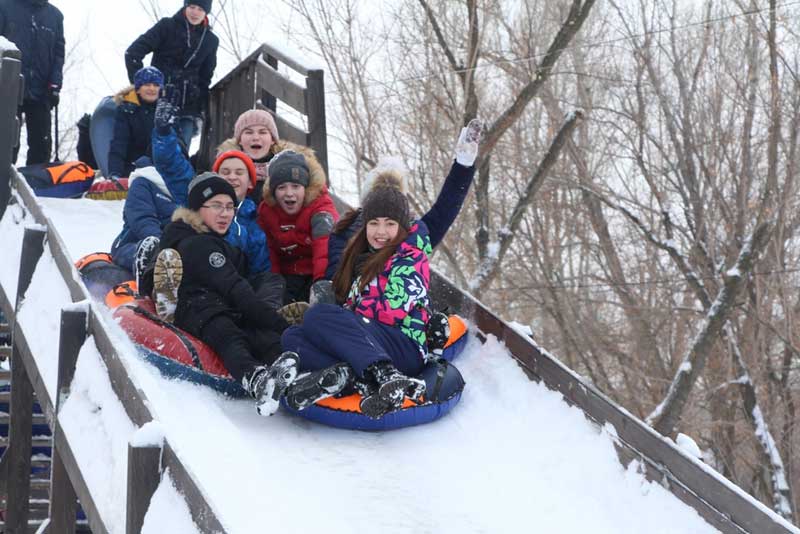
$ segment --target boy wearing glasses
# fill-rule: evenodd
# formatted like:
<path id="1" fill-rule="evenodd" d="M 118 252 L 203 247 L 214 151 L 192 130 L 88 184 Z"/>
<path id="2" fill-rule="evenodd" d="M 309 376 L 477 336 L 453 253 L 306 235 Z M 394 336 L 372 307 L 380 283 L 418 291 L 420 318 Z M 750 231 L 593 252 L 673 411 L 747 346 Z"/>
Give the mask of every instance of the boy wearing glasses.
<path id="1" fill-rule="evenodd" d="M 205 342 L 219 355 L 228 371 L 255 399 L 259 415 L 270 415 L 277 410 L 279 399 L 297 375 L 298 357 L 294 352 L 282 352 L 280 336 L 289 325 L 279 314 L 260 299 L 247 279 L 248 261 L 244 252 L 226 241 L 225 236 L 233 220 L 238 202 L 234 188 L 218 174 L 209 171 L 193 179 L 189 186 L 187 207 L 176 210 L 161 236 L 160 249 L 153 273 L 154 294 L 159 315 L 171 311 L 162 309 L 168 303 L 177 301 L 174 311 L 174 324 Z"/>

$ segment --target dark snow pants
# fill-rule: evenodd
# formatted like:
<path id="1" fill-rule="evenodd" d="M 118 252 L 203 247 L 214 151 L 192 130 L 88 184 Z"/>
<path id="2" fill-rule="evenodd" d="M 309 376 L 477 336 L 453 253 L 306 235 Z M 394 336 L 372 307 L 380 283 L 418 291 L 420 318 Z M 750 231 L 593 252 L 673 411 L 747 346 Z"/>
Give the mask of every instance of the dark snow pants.
<path id="1" fill-rule="evenodd" d="M 235 380 L 241 382 L 244 376 L 249 376 L 257 366 L 273 363 L 282 352 L 281 343 L 281 336 L 278 332 L 247 326 L 239 326 L 228 314 L 220 314 L 209 320 L 203 327 L 198 337 L 212 348 L 221 358 L 226 368 Z"/>
<path id="2" fill-rule="evenodd" d="M 311 307 L 305 314 L 302 325 L 292 326 L 283 333 L 282 342 L 284 349 L 297 352 L 300 357 L 300 367 L 302 371 L 310 371 L 322 369 L 340 362 L 348 362 L 359 376 L 363 377 L 364 370 L 371 364 L 381 361 L 391 361 L 399 371 L 407 375 L 414 376 L 422 372 L 423 360 L 417 345 L 397 328 L 367 318 L 333 304 L 318 304 Z"/>
<path id="3" fill-rule="evenodd" d="M 283 275 L 286 283 L 286 290 L 284 296 L 284 304 L 300 301 L 305 302 L 309 302 L 310 290 L 313 280 L 311 275 Z"/>
<path id="4" fill-rule="evenodd" d="M 39 101 L 29 100 L 24 100 L 22 105 L 18 109 L 18 116 L 21 120 L 24 114 L 26 127 L 28 148 L 26 160 L 26 165 L 30 165 L 50 162 L 52 146 L 51 129 L 51 108 L 48 100 Z M 16 162 L 19 146 L 14 148 L 13 159 Z"/>

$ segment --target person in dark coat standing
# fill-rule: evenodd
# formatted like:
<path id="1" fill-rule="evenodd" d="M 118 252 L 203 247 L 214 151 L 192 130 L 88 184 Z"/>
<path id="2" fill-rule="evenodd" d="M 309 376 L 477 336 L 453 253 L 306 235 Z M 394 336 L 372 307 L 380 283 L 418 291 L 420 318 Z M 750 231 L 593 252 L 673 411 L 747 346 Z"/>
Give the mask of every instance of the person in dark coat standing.
<path id="1" fill-rule="evenodd" d="M 163 73 L 155 67 L 142 67 L 134 77 L 134 87 L 125 89 L 113 97 L 118 104 L 115 116 L 114 132 L 110 147 L 108 160 L 110 177 L 127 177 L 134 168 L 133 162 L 143 156 L 152 156 L 151 141 L 156 106 L 164 81 Z"/>
<path id="2" fill-rule="evenodd" d="M 50 162 L 52 145 L 50 109 L 58 105 L 60 88 L 62 87 L 65 50 L 62 13 L 46 0 L 0 0 L 0 34 L 14 43 L 22 53 L 22 71 L 25 81 L 25 92 L 23 102 L 17 113 L 21 119 L 24 114 L 27 131 L 28 148 L 26 165 Z M 15 161 L 19 149 L 17 145 L 14 154 Z"/>
<path id="3" fill-rule="evenodd" d="M 212 0 L 185 0 L 184 7 L 173 16 L 162 19 L 133 42 L 124 53 L 129 79 L 132 83 L 135 74 L 143 65 L 145 55 L 152 53 L 151 65 L 158 68 L 165 76 L 165 96 L 180 109 L 176 129 L 187 148 L 196 132 L 196 121 L 207 109 L 209 88 L 216 65 L 219 39 L 210 29 L 207 15 L 212 7 Z"/>

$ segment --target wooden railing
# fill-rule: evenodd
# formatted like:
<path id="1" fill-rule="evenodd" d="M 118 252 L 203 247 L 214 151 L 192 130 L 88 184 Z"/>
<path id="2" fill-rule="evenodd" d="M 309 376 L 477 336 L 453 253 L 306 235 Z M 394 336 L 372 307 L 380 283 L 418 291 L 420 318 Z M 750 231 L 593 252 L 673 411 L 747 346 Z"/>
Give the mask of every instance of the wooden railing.
<path id="1" fill-rule="evenodd" d="M 17 107 L 22 104 L 23 92 L 23 85 L 21 81 L 21 52 L 13 46 L 4 46 L 0 43 L 0 218 L 2 218 L 10 198 L 10 183 L 13 167 L 12 155 L 18 143 L 20 126 L 17 117 Z M 11 44 L 6 40 L 7 45 Z"/>
<path id="2" fill-rule="evenodd" d="M 201 141 L 199 168 L 208 168 L 215 157 L 216 149 L 221 142 L 232 136 L 235 122 L 239 115 L 246 110 L 261 107 L 272 111 L 281 138 L 313 149 L 327 174 L 328 170 L 324 83 L 324 71 L 301 63 L 269 44 L 262 44 L 258 49 L 245 59 L 233 70 L 211 88 L 208 114 Z M 290 122 L 278 112 L 277 102 L 282 102 L 302 115 L 307 123 L 307 129 L 301 129 Z M 305 88 L 278 71 L 279 64 L 283 64 L 305 77 Z"/>

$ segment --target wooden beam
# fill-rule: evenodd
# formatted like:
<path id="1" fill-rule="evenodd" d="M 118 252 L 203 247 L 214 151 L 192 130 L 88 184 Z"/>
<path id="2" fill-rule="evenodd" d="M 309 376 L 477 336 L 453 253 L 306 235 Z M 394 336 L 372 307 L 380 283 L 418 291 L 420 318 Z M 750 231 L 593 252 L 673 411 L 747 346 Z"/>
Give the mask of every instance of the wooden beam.
<path id="1" fill-rule="evenodd" d="M 178 492 L 184 496 L 194 523 L 205 533 L 222 534 L 226 532 L 222 526 L 201 490 L 194 482 L 193 478 L 169 444 L 165 443 L 162 460 L 164 470 L 168 469 Z"/>
<path id="2" fill-rule="evenodd" d="M 144 519 L 150 504 L 153 495 L 157 489 L 161 479 L 161 467 L 160 463 L 162 448 L 158 446 L 136 446 L 128 445 L 126 523 L 126 534 L 139 534 L 144 523 Z"/>
<path id="3" fill-rule="evenodd" d="M 59 355 L 55 409 L 56 415 L 69 395 L 70 387 L 75 371 L 79 353 L 88 335 L 88 324 L 89 316 L 88 305 L 82 310 L 62 311 L 60 329 Z M 59 449 L 54 446 L 52 450 L 51 482 L 50 489 L 50 505 L 51 531 L 60 533 L 71 534 L 75 532 L 77 501 L 77 496 L 61 457 Z M 56 425 L 56 431 L 61 431 L 60 425 Z M 53 440 L 54 444 L 63 440 Z"/>
<path id="4" fill-rule="evenodd" d="M 306 113 L 306 90 L 273 68 L 263 61 L 259 61 L 256 65 L 256 69 L 257 79 L 256 86 L 258 90 L 264 90 L 289 106 L 298 111 L 304 114 Z"/>
<path id="5" fill-rule="evenodd" d="M 317 157 L 324 169 L 329 183 L 330 181 L 328 175 L 329 171 L 328 164 L 327 139 L 324 84 L 324 71 L 320 70 L 309 71 L 306 79 L 307 89 L 306 96 L 307 100 L 306 104 L 308 120 L 309 136 L 309 145 L 315 152 Z"/>
<path id="6" fill-rule="evenodd" d="M 303 146 L 309 146 L 308 134 L 303 130 L 295 126 L 279 116 L 274 116 L 275 122 L 282 140 L 286 140 Z"/>
<path id="7" fill-rule="evenodd" d="M 14 343 L 15 348 L 12 358 L 12 376 L 9 431 L 8 462 L 8 488 L 5 523 L 6 532 L 21 533 L 27 532 L 29 510 L 32 438 L 32 412 L 34 399 L 33 388 L 21 359 L 16 349 L 16 339 Z"/>
<path id="8" fill-rule="evenodd" d="M 279 49 L 274 47 L 267 43 L 261 45 L 260 51 L 262 55 L 268 55 L 283 63 L 297 72 L 305 76 L 314 68 L 310 66 L 302 64 L 298 59 L 289 56 Z"/>
<path id="9" fill-rule="evenodd" d="M 21 52 L 15 48 L 3 50 L 0 62 L 0 102 L 5 103 L 0 108 L 0 219 L 3 216 L 11 197 L 11 179 L 13 164 L 12 158 L 14 149 L 19 144 L 19 122 L 17 116 L 17 107 L 15 103 L 21 104 L 22 89 L 21 74 Z"/>

